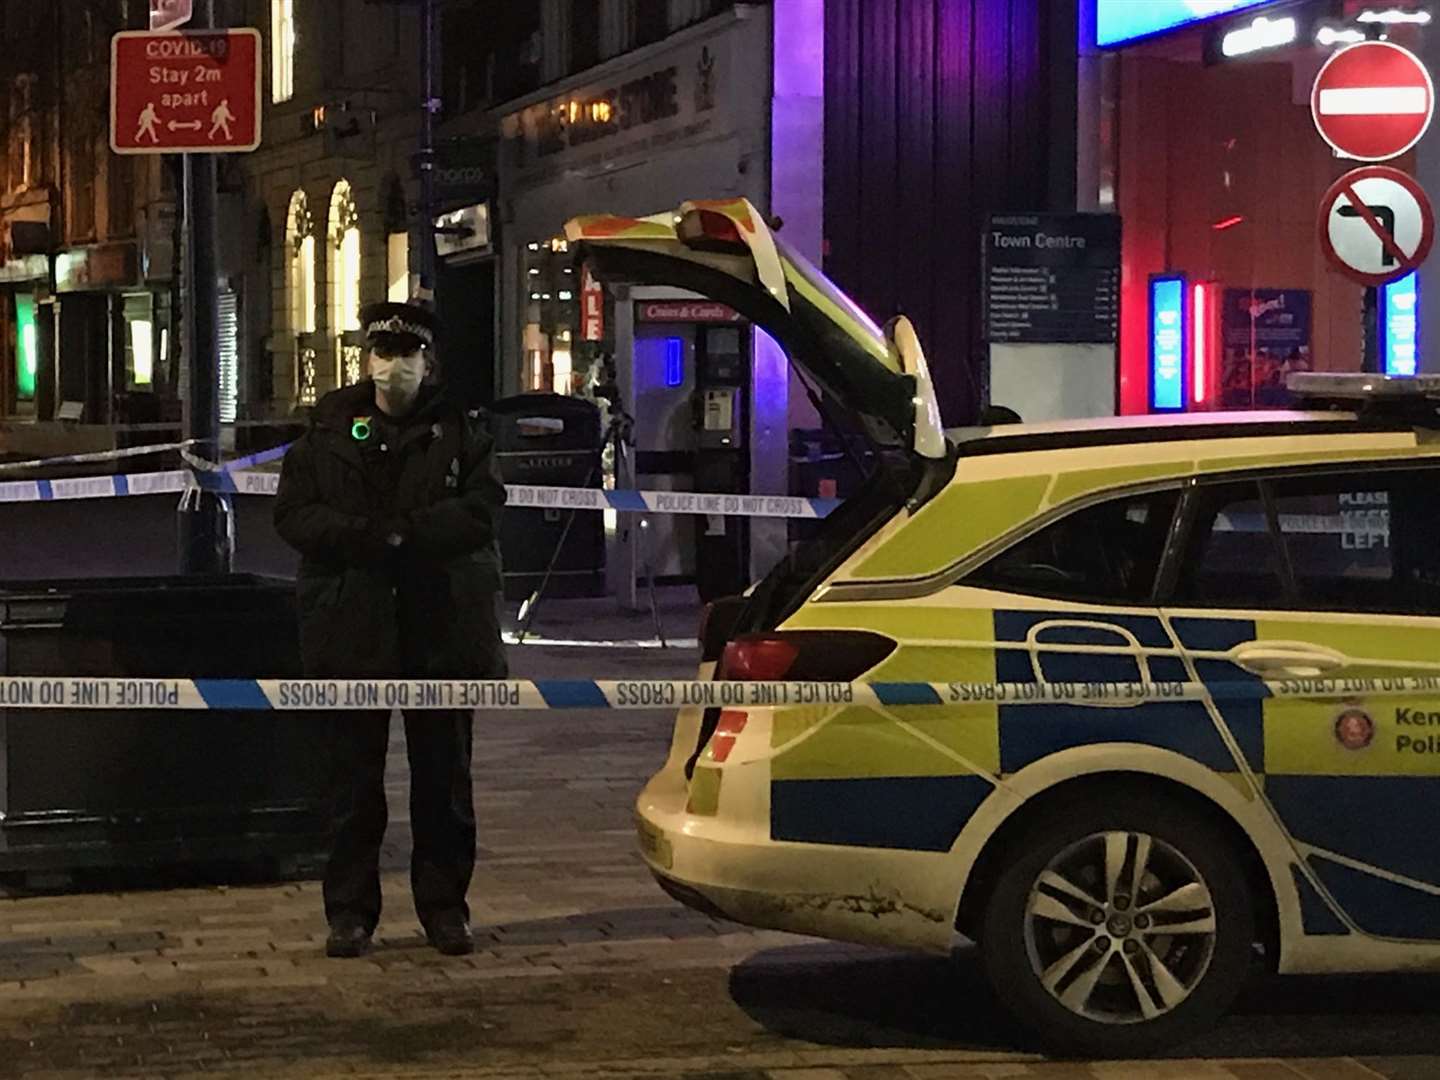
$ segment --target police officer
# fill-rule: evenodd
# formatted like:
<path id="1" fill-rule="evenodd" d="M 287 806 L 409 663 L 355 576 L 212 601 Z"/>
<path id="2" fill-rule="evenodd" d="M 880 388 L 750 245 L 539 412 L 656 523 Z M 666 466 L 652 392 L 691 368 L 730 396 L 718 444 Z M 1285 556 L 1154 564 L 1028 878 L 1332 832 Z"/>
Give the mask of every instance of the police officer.
<path id="1" fill-rule="evenodd" d="M 361 678 L 501 678 L 507 672 L 496 611 L 499 591 L 498 517 L 506 495 L 494 464 L 493 442 L 476 417 L 428 378 L 437 328 L 435 316 L 419 303 L 369 305 L 360 314 L 369 349 L 370 378 L 326 395 L 314 409 L 310 427 L 285 456 L 274 517 L 278 533 L 302 555 L 297 584 L 303 661 L 310 676 Z M 449 956 L 473 952 L 466 895 L 473 868 L 476 839 L 471 779 L 472 716 L 458 710 L 405 712 L 404 722 L 411 776 L 412 890 L 416 910 L 431 945 Z M 382 909 L 378 860 L 387 817 L 384 778 L 389 712 L 356 712 L 334 717 L 332 846 L 323 881 L 328 956 L 353 957 L 366 952 Z"/>

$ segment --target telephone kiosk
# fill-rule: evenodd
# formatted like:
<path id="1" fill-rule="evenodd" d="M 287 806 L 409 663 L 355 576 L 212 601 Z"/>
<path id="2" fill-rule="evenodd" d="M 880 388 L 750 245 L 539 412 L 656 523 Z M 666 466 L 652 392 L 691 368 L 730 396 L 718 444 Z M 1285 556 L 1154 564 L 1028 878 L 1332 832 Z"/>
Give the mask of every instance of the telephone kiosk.
<path id="1" fill-rule="evenodd" d="M 748 493 L 750 476 L 752 329 L 734 310 L 678 289 L 634 286 L 616 298 L 615 359 L 622 404 L 633 417 L 633 442 L 624 470 L 617 471 L 617 486 L 674 492 Z M 739 516 L 658 514 L 619 514 L 611 541 L 611 587 L 623 605 L 639 609 L 647 603 L 643 592 L 651 580 L 660 585 L 693 583 L 704 600 L 743 591 L 749 581 L 749 523 Z"/>

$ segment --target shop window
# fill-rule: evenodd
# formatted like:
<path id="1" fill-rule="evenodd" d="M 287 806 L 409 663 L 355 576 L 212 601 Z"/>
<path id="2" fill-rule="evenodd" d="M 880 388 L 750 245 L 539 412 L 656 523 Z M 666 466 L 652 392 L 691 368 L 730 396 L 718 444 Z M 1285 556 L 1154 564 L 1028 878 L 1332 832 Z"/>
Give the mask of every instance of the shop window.
<path id="1" fill-rule="evenodd" d="M 15 298 L 15 318 L 16 396 L 19 401 L 33 401 L 36 393 L 38 362 L 38 351 L 35 296 L 29 293 L 16 293 Z"/>
<path id="2" fill-rule="evenodd" d="M 358 340 L 361 279 L 361 241 L 358 212 L 350 183 L 342 179 L 334 188 L 330 204 L 329 227 L 329 324 L 334 343 L 336 380 L 338 385 L 351 385 L 361 380 L 362 354 Z"/>
<path id="3" fill-rule="evenodd" d="M 288 215 L 286 233 L 288 330 L 291 336 L 296 364 L 295 395 L 300 405 L 313 405 L 318 397 L 313 349 L 302 340 L 316 330 L 315 243 L 315 226 L 304 191 L 296 191 L 292 197 Z M 310 354 L 308 365 L 303 362 L 307 350 Z"/>
<path id="4" fill-rule="evenodd" d="M 1176 491 L 1165 491 L 1114 499 L 1078 510 L 1015 544 L 965 579 L 965 585 L 1075 601 L 1150 603 L 1152 599 L 1159 569 L 1178 499 Z"/>
<path id="5" fill-rule="evenodd" d="M 523 332 L 524 369 L 521 384 L 528 390 L 542 390 L 565 394 L 575 393 L 587 383 L 591 359 L 589 347 L 580 345 L 578 330 L 580 305 L 578 273 L 573 264 L 568 243 L 563 237 L 526 244 L 521 295 L 525 298 Z"/>
<path id="6" fill-rule="evenodd" d="M 387 239 L 387 297 L 391 302 L 404 303 L 410 298 L 409 238 L 407 232 L 390 233 Z"/>
<path id="7" fill-rule="evenodd" d="M 125 339 L 125 381 L 127 391 L 150 391 L 154 389 L 156 360 L 156 340 L 153 297 L 149 292 L 125 296 L 123 311 L 126 330 Z"/>
<path id="8" fill-rule="evenodd" d="M 290 100 L 294 94 L 295 48 L 294 0 L 271 0 L 272 102 L 279 103 Z"/>

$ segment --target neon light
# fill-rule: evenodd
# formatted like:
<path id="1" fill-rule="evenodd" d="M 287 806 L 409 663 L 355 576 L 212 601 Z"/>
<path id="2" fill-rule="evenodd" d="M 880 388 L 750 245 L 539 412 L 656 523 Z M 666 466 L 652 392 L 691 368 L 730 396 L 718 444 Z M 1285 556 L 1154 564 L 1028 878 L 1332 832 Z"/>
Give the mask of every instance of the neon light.
<path id="1" fill-rule="evenodd" d="M 1243 215 L 1236 215 L 1214 222 L 1211 226 L 1213 230 L 1222 231 L 1243 223 L 1245 219 Z"/>
<path id="2" fill-rule="evenodd" d="M 1269 48 L 1280 47 L 1294 42 L 1298 35 L 1297 21 L 1292 17 L 1272 20 L 1262 15 L 1257 17 L 1250 25 L 1228 32 L 1222 40 L 1221 51 L 1225 57 L 1237 57 Z"/>
<path id="3" fill-rule="evenodd" d="M 1096 44 L 1103 47 L 1116 45 L 1157 34 L 1193 23 L 1268 3 L 1271 0 L 1096 0 Z"/>
<path id="4" fill-rule="evenodd" d="M 38 359 L 34 295 L 21 293 L 15 295 L 16 313 L 16 331 L 17 399 L 30 400 L 35 397 L 37 379 Z"/>
<path id="5" fill-rule="evenodd" d="M 1185 408 L 1186 356 L 1187 341 L 1186 322 L 1186 283 L 1183 275 L 1157 275 L 1150 280 L 1150 406 L 1153 411 L 1177 411 Z"/>
<path id="6" fill-rule="evenodd" d="M 1321 26 L 1316 34 L 1316 43 L 1323 47 L 1328 47 L 1335 44 L 1354 44 L 1368 39 L 1363 31 L 1351 29 L 1342 29 L 1329 26 Z"/>
<path id="7" fill-rule="evenodd" d="M 1192 401 L 1197 404 L 1205 402 L 1207 391 L 1207 373 L 1209 361 L 1209 287 L 1208 283 L 1195 283 L 1192 288 Z"/>
<path id="8" fill-rule="evenodd" d="M 1380 350 L 1384 372 L 1390 375 L 1412 376 L 1417 374 L 1420 337 L 1418 272 L 1413 272 L 1382 287 L 1380 292 L 1379 331 L 1381 338 Z"/>
<path id="9" fill-rule="evenodd" d="M 684 339 L 676 337 L 665 338 L 663 342 L 664 354 L 664 382 L 666 387 L 671 388 L 681 387 L 684 383 Z"/>

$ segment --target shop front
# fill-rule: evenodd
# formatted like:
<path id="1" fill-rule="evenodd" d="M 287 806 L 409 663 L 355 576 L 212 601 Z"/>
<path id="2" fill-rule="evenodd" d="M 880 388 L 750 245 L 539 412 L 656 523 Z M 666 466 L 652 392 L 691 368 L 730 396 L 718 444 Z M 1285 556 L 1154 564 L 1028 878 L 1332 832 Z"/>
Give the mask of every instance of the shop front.
<path id="1" fill-rule="evenodd" d="M 56 380 L 56 419 L 120 427 L 179 422 L 174 380 L 164 359 L 168 349 L 168 295 L 147 288 L 142 272 L 140 253 L 135 242 L 117 242 L 70 248 L 55 257 L 56 352 L 58 357 Z"/>
<path id="2" fill-rule="evenodd" d="M 1123 223 L 1117 401 L 1121 414 L 1286 407 L 1285 377 L 1295 371 L 1384 371 L 1409 375 L 1422 367 L 1425 268 L 1376 288 L 1343 271 L 1322 240 L 1322 202 L 1340 177 L 1367 162 L 1339 154 L 1318 131 L 1311 100 L 1318 72 L 1336 52 L 1358 42 L 1384 40 L 1408 49 L 1424 60 L 1440 50 L 1440 34 L 1425 5 L 1318 0 L 1132 3 L 1128 0 L 1096 0 L 1094 30 L 1103 77 L 1097 152 L 1099 205 L 1117 211 Z M 1384 161 L 1432 190 L 1440 175 L 1424 140 Z M 1362 86 L 1344 105 L 1373 105 Z M 1376 93 L 1393 95 L 1398 88 L 1381 86 Z"/>
<path id="3" fill-rule="evenodd" d="M 772 208 L 771 109 L 774 92 L 769 8 L 725 14 L 587 72 L 574 82 L 525 101 L 502 121 L 498 238 L 501 310 L 496 396 L 549 392 L 596 399 L 607 419 L 609 481 L 627 488 L 719 491 L 786 490 L 789 374 L 774 362 L 774 346 L 720 306 L 675 289 L 603 290 L 576 265 L 562 230 L 568 218 L 593 212 L 635 216 L 676 210 L 685 200 L 745 198 L 765 210 Z M 784 552 L 783 522 L 752 525 L 737 519 L 648 521 L 643 531 L 628 514 L 612 524 L 611 582 L 621 599 L 634 598 L 637 580 L 698 582 L 704 591 L 742 588 L 750 579 L 752 553 L 762 571 Z M 768 530 L 779 535 L 779 551 L 757 538 Z"/>

